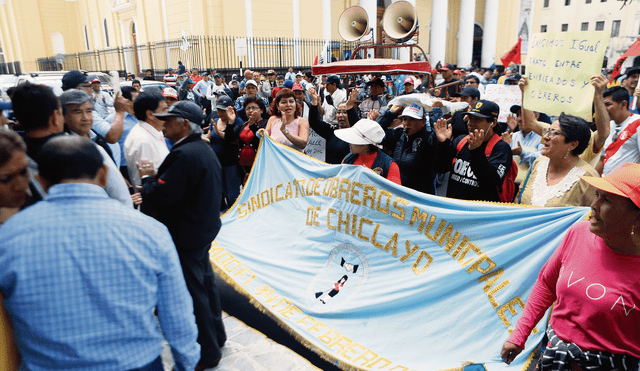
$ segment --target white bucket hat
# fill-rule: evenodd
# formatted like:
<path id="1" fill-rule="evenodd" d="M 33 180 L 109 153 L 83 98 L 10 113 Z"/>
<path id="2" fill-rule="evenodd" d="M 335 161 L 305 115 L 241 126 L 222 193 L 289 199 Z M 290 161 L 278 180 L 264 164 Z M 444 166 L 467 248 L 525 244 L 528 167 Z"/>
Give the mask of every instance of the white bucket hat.
<path id="1" fill-rule="evenodd" d="M 352 144 L 363 145 L 372 144 L 380 148 L 383 148 L 380 144 L 385 137 L 385 133 L 381 126 L 375 121 L 368 119 L 361 119 L 353 126 L 349 128 L 341 129 L 336 130 L 334 133 L 337 137 L 346 142 Z"/>

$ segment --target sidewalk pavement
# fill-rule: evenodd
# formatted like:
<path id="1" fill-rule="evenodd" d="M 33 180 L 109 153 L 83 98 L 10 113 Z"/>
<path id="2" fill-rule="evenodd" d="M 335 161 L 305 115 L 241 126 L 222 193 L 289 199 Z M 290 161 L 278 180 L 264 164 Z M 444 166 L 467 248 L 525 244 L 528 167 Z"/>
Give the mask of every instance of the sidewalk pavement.
<path id="1" fill-rule="evenodd" d="M 263 334 L 246 325 L 239 320 L 223 312 L 223 320 L 228 338 L 222 350 L 222 359 L 218 367 L 206 370 L 225 371 L 315 371 L 320 370 L 304 358 L 286 347 L 268 338 Z M 172 355 L 168 344 L 165 340 L 162 355 L 163 363 L 165 371 L 171 371 L 173 364 Z"/>

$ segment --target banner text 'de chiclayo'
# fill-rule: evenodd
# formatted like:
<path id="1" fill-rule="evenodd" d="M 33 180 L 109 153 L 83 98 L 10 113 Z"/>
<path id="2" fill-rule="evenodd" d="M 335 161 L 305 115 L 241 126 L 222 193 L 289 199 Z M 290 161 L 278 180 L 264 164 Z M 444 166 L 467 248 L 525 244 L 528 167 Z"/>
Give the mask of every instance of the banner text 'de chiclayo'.
<path id="1" fill-rule="evenodd" d="M 455 200 L 420 193 L 390 182 L 364 167 L 352 165 L 329 165 L 264 138 L 247 185 L 236 203 L 222 218 L 223 226 L 210 251 L 210 258 L 217 273 L 309 348 L 343 369 L 372 370 L 443 370 L 484 363 L 488 370 L 521 370 L 530 358 L 530 352 L 541 340 L 547 320 L 546 315 L 528 340 L 526 349 L 510 367 L 501 362 L 499 352 L 521 314 L 527 298 L 540 270 L 571 225 L 585 217 L 589 208 L 537 208 Z"/>
<path id="2" fill-rule="evenodd" d="M 594 89 L 590 82 L 591 76 L 601 73 L 603 57 L 608 44 L 610 33 L 603 31 L 591 31 L 587 32 L 560 32 L 534 33 L 529 44 L 529 48 L 526 59 L 526 75 L 528 79 L 528 86 L 524 94 L 524 108 L 553 115 L 558 115 L 563 112 L 584 118 L 591 122 L 591 110 L 593 99 Z"/>

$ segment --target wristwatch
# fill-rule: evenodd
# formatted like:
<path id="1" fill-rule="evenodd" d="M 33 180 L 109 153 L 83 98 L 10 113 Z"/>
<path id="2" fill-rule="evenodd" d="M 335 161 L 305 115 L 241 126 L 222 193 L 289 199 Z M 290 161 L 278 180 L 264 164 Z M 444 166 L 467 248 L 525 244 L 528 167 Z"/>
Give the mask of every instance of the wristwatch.
<path id="1" fill-rule="evenodd" d="M 285 134 L 290 134 L 289 130 L 288 129 L 287 127 L 285 130 Z"/>

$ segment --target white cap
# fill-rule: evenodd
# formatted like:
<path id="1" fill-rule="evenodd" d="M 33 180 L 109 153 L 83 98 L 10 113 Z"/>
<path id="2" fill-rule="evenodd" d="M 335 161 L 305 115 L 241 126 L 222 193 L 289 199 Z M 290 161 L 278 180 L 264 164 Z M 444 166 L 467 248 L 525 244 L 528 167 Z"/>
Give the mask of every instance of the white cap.
<path id="1" fill-rule="evenodd" d="M 257 89 L 258 85 L 256 82 L 257 81 L 252 80 L 248 80 L 245 84 L 245 88 L 248 85 L 254 85 Z"/>
<path id="2" fill-rule="evenodd" d="M 423 107 L 415 103 L 414 103 L 404 109 L 402 113 L 399 117 L 407 116 L 410 117 L 417 119 L 421 119 L 425 118 L 425 112 Z"/>
<path id="3" fill-rule="evenodd" d="M 385 133 L 381 126 L 375 121 L 368 119 L 361 119 L 353 126 L 349 128 L 335 130 L 334 133 L 338 138 L 348 143 L 362 145 L 372 144 L 381 148 L 380 144 L 385 137 Z"/>

